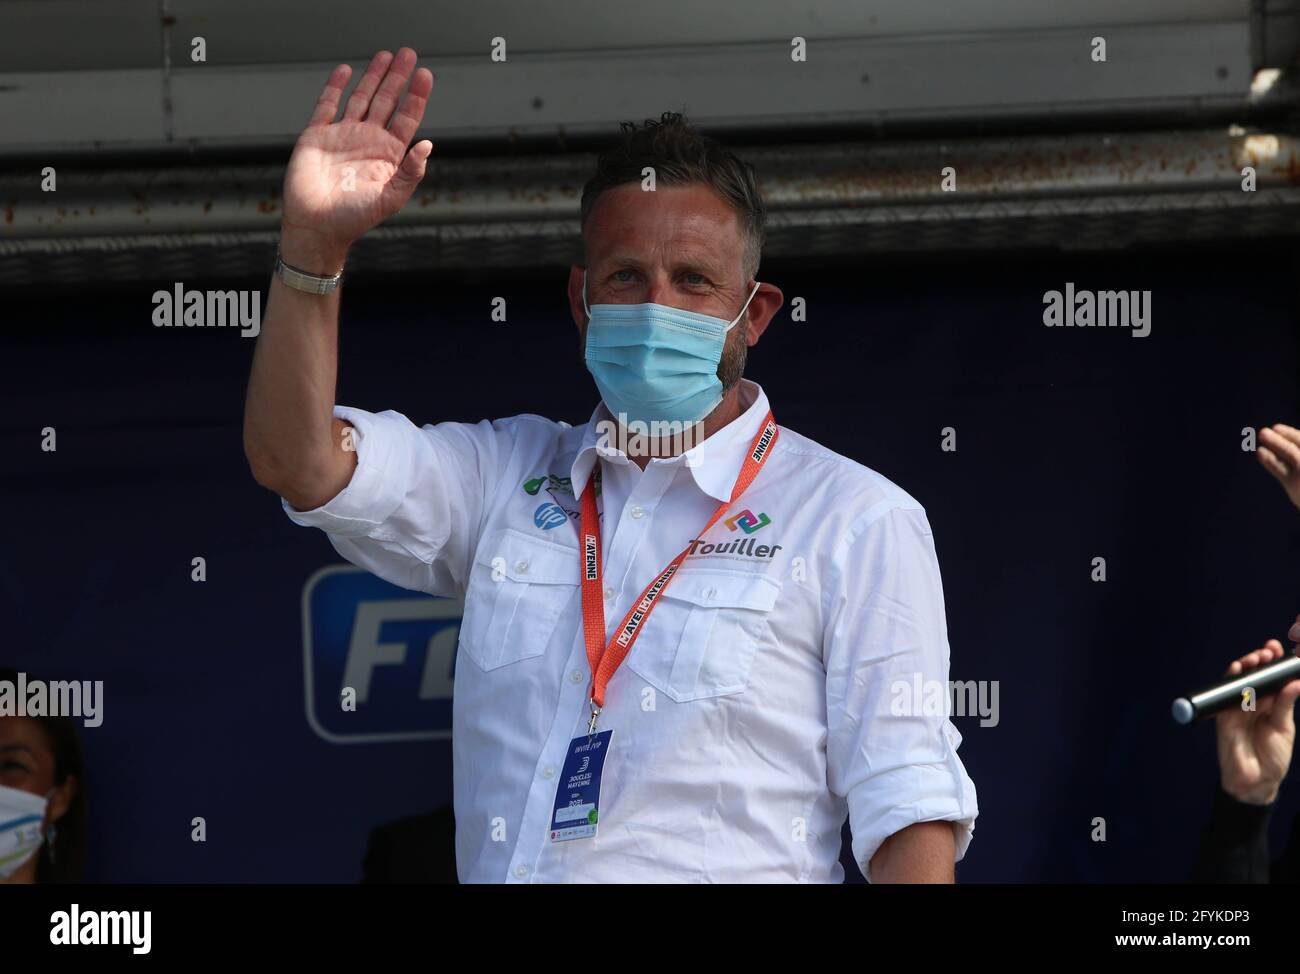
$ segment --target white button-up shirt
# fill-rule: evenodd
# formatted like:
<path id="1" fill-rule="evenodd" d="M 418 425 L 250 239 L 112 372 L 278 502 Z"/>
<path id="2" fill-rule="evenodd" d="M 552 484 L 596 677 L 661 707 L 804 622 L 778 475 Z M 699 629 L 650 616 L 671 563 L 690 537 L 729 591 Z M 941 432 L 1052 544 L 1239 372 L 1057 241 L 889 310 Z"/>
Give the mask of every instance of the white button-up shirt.
<path id="1" fill-rule="evenodd" d="M 916 686 L 938 686 L 948 701 L 949 652 L 939 567 L 924 508 L 883 476 L 784 427 L 756 481 L 704 538 L 697 534 L 730 491 L 770 406 L 760 386 L 744 381 L 741 416 L 680 456 L 636 466 L 596 426 L 611 417 L 602 403 L 585 426 L 573 427 L 528 414 L 501 420 L 416 426 L 401 414 L 336 407 L 335 414 L 353 426 L 358 465 L 348 486 L 320 509 L 286 512 L 298 524 L 321 527 L 344 559 L 402 587 L 465 600 L 454 679 L 452 744 L 458 873 L 463 882 L 840 882 L 840 832 L 848 815 L 854 856 L 863 872 L 886 837 L 914 823 L 938 819 L 956 822 L 956 859 L 965 855 L 977 813 L 976 792 L 956 752 L 962 738 L 945 713 L 917 705 Z M 599 728 L 614 731 L 601 785 L 598 832 L 591 838 L 552 842 L 550 828 L 557 787 L 571 740 L 587 732 L 591 675 L 583 638 L 579 583 L 578 498 L 599 463 L 606 634 L 612 633 L 641 591 L 685 546 L 692 548 L 608 686 Z"/>

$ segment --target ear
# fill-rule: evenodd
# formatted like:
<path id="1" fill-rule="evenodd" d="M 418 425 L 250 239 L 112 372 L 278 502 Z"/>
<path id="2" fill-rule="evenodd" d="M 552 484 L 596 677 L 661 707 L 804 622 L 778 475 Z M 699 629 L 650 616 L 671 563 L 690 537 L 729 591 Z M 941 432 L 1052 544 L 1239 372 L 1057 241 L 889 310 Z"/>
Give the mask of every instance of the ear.
<path id="1" fill-rule="evenodd" d="M 769 283 L 761 283 L 747 309 L 747 320 L 744 324 L 747 345 L 752 347 L 756 344 L 772 319 L 784 304 L 784 295 L 778 287 Z"/>
<path id="2" fill-rule="evenodd" d="M 48 803 L 46 815 L 47 823 L 57 823 L 66 813 L 77 793 L 79 784 L 76 776 L 69 774 L 62 784 L 55 786 Z"/>
<path id="3" fill-rule="evenodd" d="M 571 266 L 568 284 L 568 291 L 571 313 L 579 332 L 583 332 L 587 323 L 587 317 L 584 307 L 584 299 L 583 295 L 584 279 L 586 269 L 575 264 Z M 590 304 L 590 294 L 586 299 Z"/>

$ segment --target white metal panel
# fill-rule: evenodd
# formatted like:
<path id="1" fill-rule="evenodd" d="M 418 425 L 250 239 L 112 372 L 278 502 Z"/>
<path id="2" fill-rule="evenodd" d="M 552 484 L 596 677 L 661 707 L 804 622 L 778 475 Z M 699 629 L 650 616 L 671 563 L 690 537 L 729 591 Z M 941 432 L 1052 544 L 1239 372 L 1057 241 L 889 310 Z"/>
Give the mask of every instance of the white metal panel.
<path id="1" fill-rule="evenodd" d="M 1109 30 L 1107 62 L 1092 62 L 1089 30 L 1018 32 L 1010 34 L 811 42 L 807 63 L 792 63 L 785 43 L 751 44 L 728 47 L 513 55 L 502 65 L 484 57 L 427 59 L 439 77 L 422 132 L 436 141 L 461 137 L 611 133 L 619 120 L 658 116 L 664 110 L 684 110 L 694 121 L 717 128 L 862 123 L 895 118 L 946 118 L 1149 108 L 1171 103 L 1232 104 L 1244 99 L 1250 79 L 1249 30 L 1245 23 L 1226 22 Z M 0 75 L 1 109 L 14 123 L 0 126 L 0 151 L 38 151 L 120 144 L 138 148 L 159 146 L 169 123 L 178 141 L 204 145 L 282 145 L 290 143 L 305 123 L 331 63 L 285 65 L 182 67 L 170 79 L 174 117 L 164 122 L 161 88 L 156 73 Z"/>
<path id="2" fill-rule="evenodd" d="M 521 53 L 782 41 L 797 35 L 818 39 L 1053 29 L 1092 26 L 1168 25 L 1249 19 L 1250 0 L 873 0 L 654 0 L 308 0 L 9 0 L 0 4 L 0 71 L 15 72 L 157 66 L 161 62 L 162 6 L 168 11 L 173 62 L 187 57 L 191 38 L 201 35 L 207 42 L 212 64 L 350 60 L 381 48 L 408 45 L 431 56 L 481 56 L 494 36 L 505 36 L 510 49 Z"/>
<path id="3" fill-rule="evenodd" d="M 70 149 L 91 150 L 102 145 L 156 146 L 164 144 L 163 103 L 163 72 L 156 68 L 112 70 L 52 71 L 24 74 L 0 74 L 0 152 Z"/>

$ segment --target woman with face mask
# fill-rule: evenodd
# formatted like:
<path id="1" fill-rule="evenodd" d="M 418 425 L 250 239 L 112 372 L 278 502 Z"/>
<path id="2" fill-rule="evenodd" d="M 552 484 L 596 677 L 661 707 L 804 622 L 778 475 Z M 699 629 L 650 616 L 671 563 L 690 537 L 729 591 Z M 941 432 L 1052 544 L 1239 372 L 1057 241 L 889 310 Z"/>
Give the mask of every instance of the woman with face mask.
<path id="1" fill-rule="evenodd" d="M 71 717 L 0 716 L 0 883 L 52 883 L 81 881 L 85 857 L 85 772 L 80 744 Z M 17 671 L 0 668 L 0 680 L 17 686 Z"/>

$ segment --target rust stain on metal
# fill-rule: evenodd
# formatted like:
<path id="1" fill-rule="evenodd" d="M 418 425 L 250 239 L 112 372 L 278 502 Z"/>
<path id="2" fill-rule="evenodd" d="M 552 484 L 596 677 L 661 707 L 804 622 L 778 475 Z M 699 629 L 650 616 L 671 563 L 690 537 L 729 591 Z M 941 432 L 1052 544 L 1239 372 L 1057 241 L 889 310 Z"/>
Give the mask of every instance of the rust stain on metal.
<path id="1" fill-rule="evenodd" d="M 1284 164 L 1279 160 L 1271 169 L 1272 173 L 1283 177 L 1292 185 L 1300 185 L 1300 161 L 1294 151 L 1288 155 Z"/>

